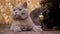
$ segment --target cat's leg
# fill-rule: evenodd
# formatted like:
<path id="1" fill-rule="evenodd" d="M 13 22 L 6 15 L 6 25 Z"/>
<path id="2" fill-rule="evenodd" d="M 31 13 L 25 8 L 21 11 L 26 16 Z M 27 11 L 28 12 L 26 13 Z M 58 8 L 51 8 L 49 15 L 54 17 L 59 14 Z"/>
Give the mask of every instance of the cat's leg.
<path id="1" fill-rule="evenodd" d="M 17 26 L 15 26 L 14 31 L 15 32 L 21 32 L 21 28 Z"/>
<path id="2" fill-rule="evenodd" d="M 10 29 L 11 31 L 16 32 L 21 32 L 22 31 L 20 27 L 16 26 L 12 26 Z"/>
<path id="3" fill-rule="evenodd" d="M 42 30 L 41 26 L 34 26 L 32 30 L 32 31 L 37 32 L 41 32 L 42 34 Z"/>

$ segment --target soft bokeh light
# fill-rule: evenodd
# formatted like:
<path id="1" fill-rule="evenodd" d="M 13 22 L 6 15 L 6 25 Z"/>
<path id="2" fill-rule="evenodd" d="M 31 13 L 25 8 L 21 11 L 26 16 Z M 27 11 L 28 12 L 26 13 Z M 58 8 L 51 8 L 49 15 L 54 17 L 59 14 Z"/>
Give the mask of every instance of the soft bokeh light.
<path id="1" fill-rule="evenodd" d="M 30 12 L 41 5 L 39 5 L 39 0 L 0 0 L 0 13 L 1 11 L 0 16 L 0 24 L 11 24 L 11 19 L 12 21 L 11 16 L 11 12 L 12 4 L 17 4 L 15 5 L 20 4 L 24 4 L 22 3 L 27 2 L 28 12 L 28 14 L 32 13 Z M 1 17 L 2 17 L 2 18 L 1 19 Z M 9 18 L 8 19 L 8 17 L 9 17 Z"/>

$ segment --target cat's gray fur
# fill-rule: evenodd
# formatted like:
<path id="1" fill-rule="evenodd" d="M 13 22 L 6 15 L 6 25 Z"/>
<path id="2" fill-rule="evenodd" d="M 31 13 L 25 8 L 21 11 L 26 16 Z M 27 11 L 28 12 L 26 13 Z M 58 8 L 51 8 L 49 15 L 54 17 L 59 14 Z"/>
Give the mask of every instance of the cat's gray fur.
<path id="1" fill-rule="evenodd" d="M 26 3 L 22 5 L 18 5 L 12 6 L 12 14 L 13 22 L 10 29 L 11 31 L 15 32 L 28 31 L 29 30 L 39 32 L 37 31 L 41 32 L 42 30 L 40 26 L 36 26 L 31 19 L 27 12 L 28 11 L 27 8 L 27 4 Z"/>

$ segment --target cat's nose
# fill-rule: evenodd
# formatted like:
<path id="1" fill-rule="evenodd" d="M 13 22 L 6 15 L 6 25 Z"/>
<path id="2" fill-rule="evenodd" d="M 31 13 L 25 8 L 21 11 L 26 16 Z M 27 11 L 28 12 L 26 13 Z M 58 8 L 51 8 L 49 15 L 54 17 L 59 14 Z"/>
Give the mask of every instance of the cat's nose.
<path id="1" fill-rule="evenodd" d="M 15 15 L 17 15 L 17 12 L 15 12 Z"/>
<path id="2" fill-rule="evenodd" d="M 14 13 L 17 14 L 17 12 Z"/>
<path id="3" fill-rule="evenodd" d="M 24 15 L 24 13 L 21 14 Z"/>

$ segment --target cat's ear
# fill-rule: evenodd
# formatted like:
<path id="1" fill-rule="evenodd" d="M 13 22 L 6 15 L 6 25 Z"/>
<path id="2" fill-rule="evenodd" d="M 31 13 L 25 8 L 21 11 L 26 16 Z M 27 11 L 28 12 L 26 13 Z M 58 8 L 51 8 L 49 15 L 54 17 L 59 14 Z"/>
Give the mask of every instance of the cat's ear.
<path id="1" fill-rule="evenodd" d="M 27 8 L 27 2 L 24 2 L 23 7 Z"/>
<path id="2" fill-rule="evenodd" d="M 12 8 L 16 7 L 15 6 L 15 4 L 12 4 Z"/>

